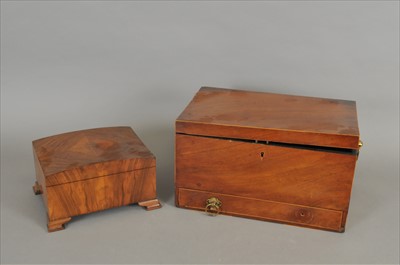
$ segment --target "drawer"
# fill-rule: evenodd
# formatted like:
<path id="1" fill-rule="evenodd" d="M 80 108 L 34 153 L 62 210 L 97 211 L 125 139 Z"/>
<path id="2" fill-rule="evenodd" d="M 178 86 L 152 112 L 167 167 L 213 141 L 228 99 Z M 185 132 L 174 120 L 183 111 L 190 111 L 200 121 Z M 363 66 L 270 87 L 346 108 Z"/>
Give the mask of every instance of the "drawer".
<path id="1" fill-rule="evenodd" d="M 328 230 L 339 232 L 344 232 L 344 223 L 342 226 L 343 212 L 341 211 L 331 210 L 284 203 L 229 195 L 217 193 L 179 188 L 177 191 L 177 206 L 184 208 L 199 210 L 204 211 L 209 198 L 217 198 L 221 203 L 219 209 L 221 214 L 244 217 L 277 222 Z"/>

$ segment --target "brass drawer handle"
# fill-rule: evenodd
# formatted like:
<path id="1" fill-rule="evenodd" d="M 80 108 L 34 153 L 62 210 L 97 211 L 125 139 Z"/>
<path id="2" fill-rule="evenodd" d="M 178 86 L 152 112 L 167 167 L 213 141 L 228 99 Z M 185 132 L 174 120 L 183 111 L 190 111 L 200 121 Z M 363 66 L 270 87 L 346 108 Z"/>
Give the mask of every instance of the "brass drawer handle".
<path id="1" fill-rule="evenodd" d="M 222 202 L 219 199 L 215 197 L 210 197 L 212 198 L 207 199 L 205 208 L 205 212 L 210 215 L 213 216 L 215 216 L 219 214 L 220 212 L 220 207 L 222 206 Z"/>

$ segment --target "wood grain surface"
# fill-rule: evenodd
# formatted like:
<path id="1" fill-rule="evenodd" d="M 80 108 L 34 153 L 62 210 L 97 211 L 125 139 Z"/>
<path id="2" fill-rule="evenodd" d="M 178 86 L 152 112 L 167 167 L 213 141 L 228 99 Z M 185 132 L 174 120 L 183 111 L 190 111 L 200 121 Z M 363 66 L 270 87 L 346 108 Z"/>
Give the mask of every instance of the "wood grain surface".
<path id="1" fill-rule="evenodd" d="M 284 147 L 192 136 L 176 134 L 176 186 L 189 189 L 209 191 L 246 197 L 290 203 L 337 210 L 347 210 L 350 196 L 356 159 L 356 155 Z"/>
<path id="2" fill-rule="evenodd" d="M 201 191 L 206 192 L 211 196 L 216 196 L 223 201 L 223 205 L 233 207 L 227 214 L 277 221 L 343 232 L 349 206 L 353 178 L 357 155 L 350 152 L 346 153 L 310 150 L 299 148 L 285 147 L 195 136 L 176 134 L 176 165 L 175 170 L 176 204 L 180 207 L 199 209 L 199 204 L 204 211 L 206 199 L 204 196 L 196 196 L 188 202 L 188 197 Z M 318 223 L 306 223 L 296 220 L 294 211 L 306 208 L 319 209 L 311 213 L 318 213 Z M 239 197 L 248 202 L 245 207 L 235 208 Z M 182 189 L 192 191 L 185 197 L 181 197 L 180 193 Z M 260 204 L 259 200 L 269 202 Z M 230 198 L 228 204 L 224 198 Z M 324 219 L 334 217 L 331 221 Z M 287 208 L 288 203 L 293 206 Z M 323 210 L 332 210 L 327 212 Z"/>
<path id="3" fill-rule="evenodd" d="M 249 197 L 242 197 L 203 191 L 178 188 L 177 195 L 180 207 L 204 211 L 204 202 L 211 197 L 216 197 L 223 202 L 221 208 L 221 214 L 271 221 L 290 224 L 308 227 L 341 232 L 345 231 L 342 225 L 343 212 L 339 211 L 305 206 L 265 200 L 260 200 Z"/>
<path id="4" fill-rule="evenodd" d="M 155 174 L 155 167 L 146 169 L 128 172 L 90 179 L 85 181 L 79 181 L 47 187 L 49 210 L 48 215 L 50 220 L 53 220 L 80 215 L 110 208 L 131 204 L 135 202 L 147 201 L 155 198 L 156 191 Z"/>
<path id="5" fill-rule="evenodd" d="M 110 127 L 72 132 L 44 138 L 33 142 L 34 157 L 37 180 L 33 188 L 36 195 L 41 193 L 47 210 L 48 220 L 48 228 L 50 232 L 63 229 L 65 224 L 74 216 L 135 203 L 138 203 L 149 210 L 159 208 L 160 204 L 156 197 L 156 159 L 140 140 L 130 127 Z"/>
<path id="6" fill-rule="evenodd" d="M 202 87 L 187 107 L 177 119 L 176 128 L 177 132 L 195 135 L 210 135 L 231 138 L 261 140 L 313 145 L 358 149 L 359 133 L 357 118 L 356 105 L 354 101 L 341 100 L 307 97 L 226 89 Z"/>
<path id="7" fill-rule="evenodd" d="M 46 186 L 48 186 L 113 174 L 151 167 L 155 167 L 155 157 L 146 147 L 130 127 L 109 127 L 71 132 L 48 137 L 33 141 L 33 148 L 35 152 L 46 180 Z"/>
<path id="8" fill-rule="evenodd" d="M 355 103 L 351 101 L 325 99 L 211 88 L 202 88 L 176 121 L 175 178 L 176 206 L 204 211 L 209 197 L 217 197 L 222 202 L 221 213 L 226 214 L 280 222 L 340 232 L 344 231 L 348 212 L 355 168 L 359 150 L 359 136 Z"/>

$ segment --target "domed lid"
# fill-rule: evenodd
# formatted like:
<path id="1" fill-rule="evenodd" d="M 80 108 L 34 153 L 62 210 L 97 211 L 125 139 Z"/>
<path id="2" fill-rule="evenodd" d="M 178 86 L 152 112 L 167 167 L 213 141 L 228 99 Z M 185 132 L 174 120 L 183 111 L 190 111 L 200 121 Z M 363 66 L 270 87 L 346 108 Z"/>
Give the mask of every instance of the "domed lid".
<path id="1" fill-rule="evenodd" d="M 137 170 L 151 167 L 155 167 L 155 157 L 146 147 L 130 127 L 109 127 L 105 128 L 90 129 L 65 133 L 48 137 L 33 141 L 34 154 L 40 165 L 46 180 L 46 186 L 49 186 L 119 173 Z"/>

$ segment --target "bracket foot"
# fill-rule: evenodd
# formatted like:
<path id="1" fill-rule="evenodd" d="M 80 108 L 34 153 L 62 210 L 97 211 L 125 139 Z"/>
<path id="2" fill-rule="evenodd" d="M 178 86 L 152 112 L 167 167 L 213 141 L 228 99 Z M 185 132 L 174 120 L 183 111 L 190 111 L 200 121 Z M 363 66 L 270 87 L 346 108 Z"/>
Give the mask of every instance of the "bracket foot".
<path id="1" fill-rule="evenodd" d="M 65 229 L 65 224 L 71 220 L 72 219 L 71 217 L 67 217 L 67 218 L 55 220 L 49 220 L 48 223 L 48 232 L 53 232 Z"/>
<path id="2" fill-rule="evenodd" d="M 141 202 L 138 203 L 139 206 L 145 207 L 146 210 L 152 210 L 156 209 L 161 208 L 161 204 L 158 199 L 152 199 L 154 200 L 150 200 Z"/>
<path id="3" fill-rule="evenodd" d="M 35 195 L 39 195 L 43 193 L 43 191 L 41 186 L 36 180 L 35 183 L 33 187 L 33 190 Z"/>

